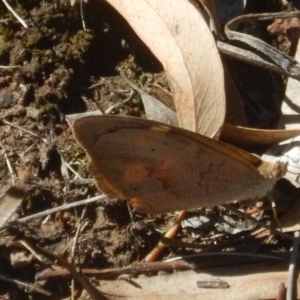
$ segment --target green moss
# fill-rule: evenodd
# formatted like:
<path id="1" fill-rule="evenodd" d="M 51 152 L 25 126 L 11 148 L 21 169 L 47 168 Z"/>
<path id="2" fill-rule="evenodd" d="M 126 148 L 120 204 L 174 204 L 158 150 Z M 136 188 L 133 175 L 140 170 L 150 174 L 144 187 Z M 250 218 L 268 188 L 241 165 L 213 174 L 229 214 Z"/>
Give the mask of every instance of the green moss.
<path id="1" fill-rule="evenodd" d="M 44 101 L 42 97 L 41 96 L 37 96 L 35 97 L 34 106 L 36 108 L 38 108 L 44 104 Z"/>
<path id="2" fill-rule="evenodd" d="M 26 209 L 27 210 L 31 210 L 32 206 L 33 208 L 34 199 L 32 195 L 28 194 L 27 194 L 24 200 L 25 205 Z"/>
<path id="3" fill-rule="evenodd" d="M 0 25 L 0 52 L 5 51 L 7 47 L 7 42 L 9 42 L 13 33 L 13 31 L 7 26 L 2 25 L 1 27 Z"/>
<path id="4" fill-rule="evenodd" d="M 44 106 L 45 110 L 45 111 L 49 112 L 55 110 L 56 110 L 55 105 L 51 103 L 48 103 Z"/>

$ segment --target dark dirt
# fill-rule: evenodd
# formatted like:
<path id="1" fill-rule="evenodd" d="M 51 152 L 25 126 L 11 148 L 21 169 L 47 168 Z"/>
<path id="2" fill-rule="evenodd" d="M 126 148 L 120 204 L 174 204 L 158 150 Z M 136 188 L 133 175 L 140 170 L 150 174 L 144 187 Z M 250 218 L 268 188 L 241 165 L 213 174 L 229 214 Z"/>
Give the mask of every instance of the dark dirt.
<path id="1" fill-rule="evenodd" d="M 120 65 L 132 81 L 146 87 L 151 83 L 165 84 L 161 65 L 132 31 L 124 19 L 103 1 L 89 1 L 83 5 L 85 23 L 87 30 L 83 30 L 80 2 L 71 7 L 69 1 L 16 1 L 10 3 L 30 27 L 26 30 L 8 11 L 4 5 L 0 5 L 0 65 L 9 67 L 0 67 L 0 118 L 1 122 L 0 139 L 1 143 L 0 180 L 2 193 L 13 185 L 13 177 L 9 172 L 4 154 L 8 157 L 19 183 L 15 190 L 23 201 L 12 218 L 20 218 L 58 206 L 95 196 L 98 192 L 93 184 L 78 181 L 75 175 L 66 166 L 65 161 L 83 178 L 88 178 L 85 154 L 75 142 L 65 118 L 67 114 L 98 110 L 104 111 L 128 98 L 131 90 L 121 78 L 117 70 Z M 77 267 L 98 269 L 128 266 L 133 262 L 142 260 L 154 247 L 176 218 L 176 214 L 155 217 L 143 215 L 133 211 L 125 201 L 113 200 L 56 213 L 44 218 L 38 218 L 22 224 L 12 223 L 0 234 L 0 275 L 33 284 L 37 273 L 50 267 L 51 261 L 44 258 L 41 262 L 26 250 L 24 244 L 41 247 L 67 259 Z M 224 58 L 238 83 L 244 101 L 249 123 L 253 126 L 269 128 L 275 125 L 278 118 L 279 100 L 284 92 L 284 81 L 280 76 Z M 222 232 L 221 237 L 202 242 L 202 237 L 210 237 L 219 232 L 211 226 L 200 230 L 189 228 L 181 230 L 176 238 L 180 241 L 200 244 L 204 247 L 213 245 L 214 249 L 251 249 L 255 252 L 290 247 L 289 243 L 282 243 L 276 238 L 273 243 L 267 245 L 261 240 L 254 240 L 245 232 L 233 235 Z M 50 298 L 16 285 L 2 281 L 0 287 L 0 299 L 48 299 Z M 35 284 L 51 292 L 59 299 L 69 297 L 71 278 L 59 276 Z M 129 101 L 114 109 L 110 113 L 144 117 L 143 107 L 139 96 L 135 92 Z M 173 256 L 199 252 L 197 249 L 180 247 L 176 245 L 164 250 L 162 257 Z M 71 260 L 72 244 L 79 223 L 83 228 L 78 237 L 75 254 Z M 213 219 L 218 219 L 219 210 L 209 209 L 201 211 Z M 264 112 L 250 101 L 261 101 Z M 258 95 L 256 99 L 251 98 L 252 90 Z M 256 7 L 254 13 L 268 8 Z M 197 210 L 187 216 L 199 215 Z M 245 241 L 238 242 L 242 234 Z M 278 84 L 274 91 L 274 79 Z M 25 129 L 36 135 L 28 134 Z"/>

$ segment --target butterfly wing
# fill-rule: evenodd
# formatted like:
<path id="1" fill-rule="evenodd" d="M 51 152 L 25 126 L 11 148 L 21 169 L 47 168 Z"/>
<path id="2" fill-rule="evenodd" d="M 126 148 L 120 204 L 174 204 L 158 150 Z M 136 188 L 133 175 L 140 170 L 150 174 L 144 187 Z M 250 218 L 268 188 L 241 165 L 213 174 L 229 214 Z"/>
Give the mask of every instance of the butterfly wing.
<path id="1" fill-rule="evenodd" d="M 110 196 L 114 196 L 123 199 L 130 199 L 134 207 L 140 211 L 150 213 L 161 213 L 204 206 L 210 206 L 233 201 L 237 199 L 246 199 L 256 196 L 264 179 L 255 166 L 261 164 L 261 160 L 245 152 L 230 146 L 182 129 L 151 121 L 136 118 L 109 116 L 92 116 L 78 119 L 73 123 L 73 132 L 77 140 L 86 151 L 90 159 L 88 169 L 94 177 L 99 189 Z"/>

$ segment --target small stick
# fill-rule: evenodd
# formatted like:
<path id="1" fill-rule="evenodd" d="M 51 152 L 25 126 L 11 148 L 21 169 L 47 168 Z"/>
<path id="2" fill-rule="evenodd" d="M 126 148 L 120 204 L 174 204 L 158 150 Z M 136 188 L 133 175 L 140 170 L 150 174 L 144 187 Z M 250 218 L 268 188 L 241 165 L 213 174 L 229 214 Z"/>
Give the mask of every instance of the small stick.
<path id="1" fill-rule="evenodd" d="M 13 69 L 18 69 L 22 67 L 22 66 L 15 65 L 9 66 L 0 65 L 0 69 L 4 69 L 2 70 L 8 69 L 6 70 Z"/>
<path id="2" fill-rule="evenodd" d="M 164 236 L 166 238 L 173 238 L 174 236 L 178 231 L 181 225 L 182 220 L 185 218 L 187 212 L 184 210 L 180 212 L 176 220 L 173 225 Z M 151 262 L 155 261 L 167 245 L 162 242 L 159 242 L 157 246 L 146 256 L 145 261 L 146 262 Z"/>
<path id="3" fill-rule="evenodd" d="M 7 2 L 6 0 L 2 0 L 2 1 L 7 8 L 15 17 L 23 26 L 23 27 L 28 28 L 27 24 L 26 23 L 13 9 Z"/>
<path id="4" fill-rule="evenodd" d="M 56 261 L 63 267 L 68 270 L 75 280 L 86 290 L 92 300 L 106 300 L 109 298 L 108 297 L 95 287 L 85 276 L 78 272 L 76 270 L 74 266 L 61 257 L 52 253 L 51 252 L 41 248 L 37 248 L 40 252 L 47 256 Z"/>
<path id="5" fill-rule="evenodd" d="M 11 163 L 9 159 L 5 148 L 2 142 L 0 140 L 0 145 L 4 151 L 4 155 L 8 169 L 10 174 L 12 178 L 12 184 L 13 186 L 16 182 L 16 178 L 15 174 L 16 175 L 13 168 Z"/>
<path id="6" fill-rule="evenodd" d="M 80 12 L 82 23 L 82 25 L 85 32 L 87 30 L 86 25 L 84 14 L 83 5 L 83 0 L 80 0 Z"/>
<path id="7" fill-rule="evenodd" d="M 289 269 L 288 279 L 287 286 L 287 292 L 286 299 L 289 300 L 297 299 L 295 287 L 296 280 L 296 276 L 297 260 L 299 247 L 300 239 L 300 232 L 296 231 L 294 234 L 294 242 L 291 254 Z"/>
<path id="8" fill-rule="evenodd" d="M 31 131 L 21 127 L 18 125 L 13 124 L 5 120 L 2 120 L 3 123 L 10 126 L 18 129 L 27 133 L 36 137 L 40 137 L 39 135 Z M 42 138 L 42 141 L 46 143 L 47 145 L 48 143 L 48 141 L 46 139 Z"/>
<path id="9" fill-rule="evenodd" d="M 286 238 L 290 240 L 294 241 L 294 238 L 278 230 L 277 230 L 271 226 L 269 226 L 258 220 L 250 216 L 247 216 L 247 218 L 253 222 L 254 222 L 260 226 L 264 228 L 266 228 L 272 232 L 273 234 L 277 234 L 284 238 Z M 222 207 L 223 207 L 234 212 L 240 216 L 243 217 L 245 217 L 244 213 L 243 213 L 237 209 L 232 206 L 227 204 L 223 204 Z"/>
<path id="10" fill-rule="evenodd" d="M 201 257 L 220 256 L 238 256 L 249 257 L 265 259 L 284 260 L 285 258 L 270 254 L 245 253 L 225 252 L 202 252 L 200 253 L 192 254 L 188 255 L 175 257 L 165 260 L 164 262 L 174 262 L 172 261 L 182 260 L 187 261 L 185 260 Z"/>
<path id="11" fill-rule="evenodd" d="M 81 228 L 81 223 L 86 212 L 86 207 L 85 207 L 82 212 L 80 219 L 78 220 L 78 224 L 74 239 L 72 244 L 73 244 L 71 248 L 71 263 L 74 264 L 74 260 L 76 249 L 76 247 L 79 235 Z M 72 300 L 75 299 L 75 282 L 74 278 L 72 278 L 71 285 L 71 298 Z"/>
<path id="12" fill-rule="evenodd" d="M 153 273 L 157 273 L 161 271 L 168 272 L 182 271 L 189 270 L 198 270 L 206 266 L 205 264 L 197 262 L 197 260 L 193 260 L 193 258 L 207 258 L 211 258 L 211 254 L 216 257 L 224 257 L 225 260 L 227 256 L 228 257 L 254 257 L 255 259 L 260 258 L 264 263 L 266 259 L 278 261 L 279 260 L 283 261 L 287 259 L 285 257 L 281 257 L 274 255 L 265 255 L 246 253 L 232 253 L 219 252 L 215 253 L 200 253 L 196 254 L 191 257 L 191 255 L 184 257 L 184 260 L 173 260 L 154 262 L 135 262 L 131 265 L 124 267 L 104 269 L 82 269 L 81 272 L 86 275 L 93 276 L 97 276 L 98 279 L 116 279 L 123 275 L 137 275 Z M 36 281 L 45 280 L 53 277 L 69 275 L 71 273 L 67 270 L 63 269 L 53 269 L 49 268 L 36 273 Z M 235 261 L 233 264 L 236 265 Z"/>
<path id="13" fill-rule="evenodd" d="M 43 260 L 41 256 L 29 245 L 27 241 L 23 240 L 19 240 L 13 245 L 18 244 L 20 244 L 22 246 L 28 251 L 38 260 L 41 262 L 43 262 Z"/>
<path id="14" fill-rule="evenodd" d="M 51 214 L 59 211 L 66 210 L 71 208 L 89 204 L 93 203 L 107 199 L 107 196 L 105 195 L 102 195 L 79 201 L 72 203 L 65 204 L 61 206 L 51 209 L 46 210 L 42 212 L 40 212 L 36 214 L 13 221 L 14 222 L 18 222 L 23 223 L 33 219 L 43 217 L 49 214 Z"/>
<path id="15" fill-rule="evenodd" d="M 106 114 L 110 114 L 112 110 L 124 104 L 129 101 L 132 97 L 133 93 L 133 89 L 130 89 L 131 93 L 130 91 L 130 94 L 127 99 L 126 99 L 120 103 L 114 105 L 108 108 L 104 113 Z"/>
<path id="16" fill-rule="evenodd" d="M 57 151 L 59 154 L 61 158 L 62 162 L 63 163 L 64 163 L 67 168 L 75 175 L 75 179 L 80 178 L 78 179 L 83 179 L 72 167 L 64 158 L 61 152 L 61 150 L 60 152 L 57 148 Z M 69 178 L 68 174 L 66 174 L 68 178 Z"/>
<path id="17" fill-rule="evenodd" d="M 38 288 L 33 285 L 19 281 L 19 280 L 12 279 L 6 276 L 0 274 L 0 279 L 4 281 L 12 283 L 16 285 L 19 285 L 25 288 L 41 294 L 45 295 L 49 297 L 53 296 L 52 293 L 51 293 L 40 288 Z"/>

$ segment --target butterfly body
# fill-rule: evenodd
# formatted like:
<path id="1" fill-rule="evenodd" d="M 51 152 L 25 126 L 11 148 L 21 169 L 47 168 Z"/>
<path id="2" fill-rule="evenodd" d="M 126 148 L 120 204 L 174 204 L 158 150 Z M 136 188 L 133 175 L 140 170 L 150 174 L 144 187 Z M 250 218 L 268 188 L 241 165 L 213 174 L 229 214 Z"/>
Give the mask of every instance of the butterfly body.
<path id="1" fill-rule="evenodd" d="M 207 206 L 211 206 L 238 200 L 254 199 L 265 195 L 270 191 L 275 183 L 286 172 L 286 165 L 279 162 L 274 164 L 266 162 L 242 150 L 183 129 L 152 121 L 137 118 L 114 116 L 90 116 L 74 120 L 73 133 L 79 143 L 86 151 L 90 159 L 88 166 L 89 171 L 95 179 L 98 188 L 109 196 L 124 199 L 130 199 L 133 206 L 139 211 L 149 213 L 162 213 Z"/>

